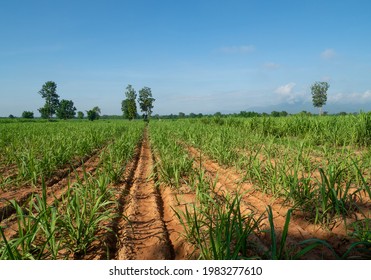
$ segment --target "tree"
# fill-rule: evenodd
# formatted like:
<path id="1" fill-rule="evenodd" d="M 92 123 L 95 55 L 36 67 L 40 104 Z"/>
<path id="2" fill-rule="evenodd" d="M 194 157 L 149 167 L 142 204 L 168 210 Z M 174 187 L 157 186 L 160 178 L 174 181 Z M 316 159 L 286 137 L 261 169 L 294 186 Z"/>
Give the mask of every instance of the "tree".
<path id="1" fill-rule="evenodd" d="M 272 117 L 279 117 L 280 115 L 281 114 L 277 111 L 272 111 L 271 114 Z"/>
<path id="2" fill-rule="evenodd" d="M 180 117 L 178 118 L 185 118 L 186 116 L 184 112 L 179 112 L 178 116 Z"/>
<path id="3" fill-rule="evenodd" d="M 260 114 L 256 112 L 252 111 L 240 111 L 239 116 L 245 117 L 248 118 L 256 117 L 260 116 Z"/>
<path id="4" fill-rule="evenodd" d="M 39 93 L 45 100 L 45 104 L 43 108 L 38 109 L 41 114 L 42 117 L 50 119 L 55 113 L 59 106 L 59 97 L 56 91 L 57 86 L 55 82 L 51 81 L 48 81 L 43 85 L 41 91 L 40 89 Z"/>
<path id="5" fill-rule="evenodd" d="M 72 100 L 66 100 L 64 99 L 60 101 L 59 106 L 56 111 L 56 114 L 58 118 L 63 119 L 69 119 L 74 118 L 74 117 L 76 114 L 76 109 Z"/>
<path id="6" fill-rule="evenodd" d="M 126 88 L 126 93 L 125 91 L 126 99 L 122 101 L 122 110 L 124 118 L 131 120 L 137 117 L 137 110 L 136 101 L 137 95 L 134 89 L 131 85 L 128 85 Z"/>
<path id="7" fill-rule="evenodd" d="M 40 111 L 41 117 L 41 118 L 46 119 L 50 118 L 49 117 L 49 110 L 46 106 L 45 104 L 45 106 L 38 109 L 39 113 Z"/>
<path id="8" fill-rule="evenodd" d="M 281 111 L 280 114 L 280 116 L 284 117 L 288 116 L 288 113 L 285 111 Z"/>
<path id="9" fill-rule="evenodd" d="M 121 104 L 121 109 L 123 113 L 123 117 L 126 119 L 132 120 L 129 117 L 129 103 L 127 99 L 124 99 Z"/>
<path id="10" fill-rule="evenodd" d="M 78 119 L 83 119 L 84 117 L 84 113 L 82 111 L 78 111 L 77 114 Z"/>
<path id="11" fill-rule="evenodd" d="M 97 106 L 96 106 L 91 110 L 95 111 L 98 115 L 99 117 L 101 113 L 101 112 L 100 108 Z"/>
<path id="12" fill-rule="evenodd" d="M 31 119 L 35 118 L 34 117 L 34 113 L 30 111 L 24 111 L 22 114 L 22 118 Z"/>
<path id="13" fill-rule="evenodd" d="M 10 114 L 9 117 L 11 119 L 15 118 L 14 115 Z"/>
<path id="14" fill-rule="evenodd" d="M 149 121 L 150 116 L 151 116 L 153 106 L 153 102 L 156 100 L 152 97 L 151 89 L 147 87 L 143 87 L 139 92 L 139 96 L 138 100 L 141 110 L 143 113 L 143 117 L 145 121 Z"/>
<path id="15" fill-rule="evenodd" d="M 100 115 L 101 112 L 99 106 L 98 108 L 97 106 L 92 109 L 88 111 L 87 112 L 87 118 L 91 121 L 93 121 L 99 119 Z"/>
<path id="16" fill-rule="evenodd" d="M 313 102 L 313 106 L 319 108 L 319 115 L 322 115 L 322 105 L 323 107 L 326 103 L 327 99 L 327 91 L 329 87 L 329 84 L 326 82 L 316 82 L 311 86 L 312 98 Z"/>
<path id="17" fill-rule="evenodd" d="M 312 116 L 312 113 L 310 112 L 306 112 L 308 111 L 304 110 L 299 113 L 298 114 L 298 115 L 305 116 Z"/>

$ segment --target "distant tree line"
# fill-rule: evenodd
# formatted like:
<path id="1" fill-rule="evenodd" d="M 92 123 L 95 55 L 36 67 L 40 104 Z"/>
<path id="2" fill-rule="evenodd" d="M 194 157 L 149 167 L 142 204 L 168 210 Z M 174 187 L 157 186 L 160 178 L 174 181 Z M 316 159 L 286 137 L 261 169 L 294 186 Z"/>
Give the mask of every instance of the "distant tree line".
<path id="1" fill-rule="evenodd" d="M 140 118 L 137 107 L 137 102 L 142 113 L 142 118 L 148 122 L 152 115 L 153 104 L 155 100 L 152 95 L 151 87 L 144 87 L 138 91 L 138 96 L 132 85 L 129 84 L 124 92 L 125 98 L 121 103 L 122 116 L 111 116 L 105 115 L 101 116 L 101 111 L 98 106 L 86 111 L 86 118 L 92 121 L 100 118 L 105 119 L 116 119 L 123 118 L 131 120 Z M 71 119 L 76 117 L 76 108 L 72 100 L 60 99 L 57 93 L 57 84 L 52 81 L 47 81 L 38 92 L 45 101 L 44 106 L 38 109 L 42 118 L 50 120 L 55 115 L 57 118 L 66 120 Z M 271 116 L 272 117 L 285 117 L 290 114 L 285 111 L 273 111 L 270 113 L 259 113 L 252 111 L 240 111 L 239 113 L 225 114 L 218 112 L 213 114 L 191 113 L 187 114 L 180 112 L 177 114 L 161 115 L 157 114 L 152 117 L 156 119 L 171 119 L 194 118 L 210 117 L 211 116 L 219 118 L 228 116 L 245 117 L 245 118 Z M 328 112 L 321 110 L 327 101 L 327 92 L 330 85 L 326 82 L 315 82 L 311 87 L 312 98 L 313 106 L 319 109 L 319 115 L 328 115 Z M 29 119 L 33 119 L 35 114 L 31 111 L 24 111 L 21 118 Z M 77 119 L 84 119 L 85 115 L 82 111 L 77 111 Z M 302 111 L 298 115 L 312 115 L 312 112 Z M 334 115 L 347 115 L 346 111 Z M 8 118 L 16 118 L 11 113 Z"/>
<path id="2" fill-rule="evenodd" d="M 59 96 L 57 93 L 57 84 L 53 81 L 48 81 L 44 83 L 40 91 L 38 92 L 45 101 L 45 105 L 37 110 L 41 113 L 41 118 L 51 120 L 55 114 L 57 118 L 65 120 L 75 118 L 76 114 L 76 108 L 72 100 L 67 100 L 65 99 L 59 100 Z M 92 109 L 87 111 L 87 118 L 92 121 L 100 118 L 100 108 L 96 106 Z M 31 111 L 23 111 L 22 118 L 29 119 L 33 119 L 35 114 Z M 77 119 L 84 119 L 84 113 L 78 110 L 77 115 Z M 15 118 L 12 114 L 8 118 Z"/>
<path id="3" fill-rule="evenodd" d="M 38 92 L 45 101 L 44 106 L 38 109 L 42 118 L 51 120 L 55 114 L 57 118 L 65 120 L 75 118 L 76 114 L 76 108 L 72 100 L 67 100 L 65 99 L 59 100 L 59 96 L 57 93 L 57 84 L 52 81 L 48 81 L 42 85 L 42 89 Z M 151 88 L 147 87 L 143 87 L 139 92 L 138 100 L 136 92 L 132 86 L 128 85 L 125 92 L 126 98 L 122 102 L 121 107 L 124 118 L 131 120 L 139 117 L 137 110 L 136 100 L 138 102 L 145 121 L 149 121 L 152 113 L 153 105 L 155 100 L 152 96 Z M 98 106 L 86 111 L 87 119 L 91 121 L 99 119 L 101 112 L 100 108 Z M 30 119 L 34 118 L 34 113 L 30 111 L 24 111 L 22 114 L 22 118 Z M 82 111 L 77 111 L 77 119 L 83 119 L 85 115 Z M 9 118 L 14 118 L 14 116 L 10 114 Z M 105 118 L 109 118 L 107 115 Z"/>
<path id="4" fill-rule="evenodd" d="M 75 117 L 76 113 L 76 109 L 72 100 L 64 100 L 59 101 L 59 96 L 56 92 L 57 85 L 53 81 L 48 81 L 43 86 L 39 93 L 45 100 L 45 105 L 41 108 L 38 109 L 42 118 L 51 119 L 54 114 L 60 119 L 71 119 Z M 130 120 L 139 118 L 136 101 L 138 101 L 141 110 L 143 114 L 143 118 L 146 122 L 150 119 L 155 99 L 152 97 L 152 93 L 150 87 L 145 87 L 140 90 L 138 100 L 136 100 L 137 96 L 136 92 L 132 86 L 128 85 L 125 92 L 126 98 L 122 102 L 121 108 L 123 113 L 123 117 Z M 97 106 L 86 112 L 87 119 L 92 121 L 101 118 L 101 109 Z M 33 118 L 33 112 L 24 111 L 22 115 L 23 118 Z M 122 118 L 122 116 L 110 116 L 104 115 L 102 119 L 115 119 Z M 77 111 L 77 119 L 83 119 L 85 116 L 82 111 Z M 15 117 L 12 114 L 11 117 Z"/>
<path id="5" fill-rule="evenodd" d="M 194 113 L 186 114 L 182 112 L 175 114 L 161 115 L 157 114 L 153 116 L 153 119 L 175 119 L 198 118 L 208 117 L 207 118 L 213 117 L 217 118 L 232 117 L 241 117 L 245 118 L 262 117 L 283 117 L 295 115 L 311 116 L 314 115 L 310 112 L 304 110 L 294 114 L 290 114 L 285 111 L 273 111 L 269 113 L 264 112 L 260 113 L 253 111 L 241 111 L 238 113 L 234 113 L 224 114 L 220 112 L 217 112 L 213 114 L 204 114 L 200 113 L 196 114 Z M 339 112 L 341 113 L 331 114 L 332 115 L 337 115 L 342 116 L 350 114 L 355 115 L 359 114 L 355 112 L 353 113 Z M 326 111 L 321 113 L 324 115 L 331 115 Z"/>

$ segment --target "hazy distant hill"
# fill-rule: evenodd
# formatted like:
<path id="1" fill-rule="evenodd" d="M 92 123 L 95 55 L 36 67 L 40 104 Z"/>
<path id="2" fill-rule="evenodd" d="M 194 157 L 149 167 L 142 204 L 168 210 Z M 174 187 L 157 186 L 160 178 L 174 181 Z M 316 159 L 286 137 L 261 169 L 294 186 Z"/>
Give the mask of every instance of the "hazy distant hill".
<path id="1" fill-rule="evenodd" d="M 313 113 L 318 113 L 318 109 L 313 107 L 313 105 L 309 103 L 301 103 L 293 104 L 283 103 L 279 104 L 270 106 L 250 107 L 245 109 L 244 111 L 253 111 L 261 113 L 264 112 L 269 113 L 273 111 L 286 111 L 291 114 L 298 113 L 302 111 L 307 111 Z M 371 111 L 371 103 L 367 103 L 362 105 L 362 106 L 354 104 L 330 104 L 323 107 L 323 111 L 326 111 L 331 114 L 335 114 L 341 112 L 345 112 L 350 113 L 364 111 Z"/>

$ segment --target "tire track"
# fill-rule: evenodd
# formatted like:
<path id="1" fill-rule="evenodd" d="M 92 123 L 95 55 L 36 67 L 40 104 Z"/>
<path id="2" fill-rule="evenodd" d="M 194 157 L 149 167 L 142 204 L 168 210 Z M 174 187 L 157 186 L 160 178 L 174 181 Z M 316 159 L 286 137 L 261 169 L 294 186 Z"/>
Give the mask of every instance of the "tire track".
<path id="1" fill-rule="evenodd" d="M 110 229 L 107 233 L 106 231 L 105 237 L 102 243 L 97 246 L 99 248 L 94 248 L 94 255 L 91 259 L 100 259 L 102 260 L 107 259 L 114 260 L 116 256 L 119 249 L 119 234 L 120 228 L 124 222 L 123 223 L 124 215 L 124 209 L 130 188 L 133 185 L 135 172 L 137 168 L 139 160 L 141 147 L 143 140 L 141 138 L 135 149 L 134 155 L 131 161 L 127 165 L 125 169 L 124 181 L 125 183 L 113 189 L 115 195 L 115 199 L 117 202 L 117 206 L 115 210 L 116 215 L 112 222 L 106 227 Z"/>
<path id="2" fill-rule="evenodd" d="M 121 221 L 118 241 L 116 259 L 153 260 L 170 259 L 174 258 L 173 250 L 165 224 L 163 220 L 163 202 L 157 186 L 155 172 L 153 167 L 154 163 L 148 137 L 148 130 L 146 127 L 144 134 L 138 162 L 134 174 L 133 182 L 127 186 L 127 191 L 126 204 L 123 213 L 124 219 Z"/>

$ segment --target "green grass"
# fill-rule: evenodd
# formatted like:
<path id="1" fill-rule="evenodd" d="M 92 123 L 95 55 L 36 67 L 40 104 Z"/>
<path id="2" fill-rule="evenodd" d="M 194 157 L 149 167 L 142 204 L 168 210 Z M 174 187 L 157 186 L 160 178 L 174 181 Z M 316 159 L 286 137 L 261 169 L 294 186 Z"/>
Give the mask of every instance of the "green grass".
<path id="1" fill-rule="evenodd" d="M 111 230 L 105 225 L 109 225 L 114 218 L 114 209 L 116 209 L 116 203 L 110 186 L 121 182 L 125 180 L 123 172 L 127 164 L 133 157 L 135 149 L 141 137 L 144 125 L 142 122 L 116 122 L 110 123 L 102 123 L 96 122 L 96 129 L 89 123 L 43 123 L 48 131 L 48 126 L 55 125 L 53 129 L 58 135 L 58 128 L 69 128 L 72 132 L 71 136 L 73 137 L 73 129 L 85 124 L 91 133 L 87 138 L 81 138 L 80 141 L 88 143 L 81 153 L 74 153 L 72 157 L 84 155 L 91 152 L 90 147 L 101 147 L 109 140 L 110 144 L 102 151 L 98 165 L 93 175 L 88 173 L 84 170 L 84 177 L 71 185 L 58 201 L 55 197 L 48 200 L 44 177 L 48 177 L 49 173 L 44 169 L 39 169 L 38 165 L 42 165 L 43 161 L 37 157 L 37 150 L 36 143 L 28 143 L 25 150 L 18 146 L 19 151 L 25 152 L 28 156 L 29 161 L 24 160 L 24 172 L 32 172 L 35 176 L 34 184 L 42 189 L 40 194 L 32 195 L 26 203 L 21 205 L 15 201 L 9 202 L 14 210 L 17 226 L 16 234 L 7 240 L 5 234 L 6 228 L 1 227 L 0 250 L 0 259 L 59 259 L 82 258 L 95 240 L 101 242 L 103 234 Z M 54 153 L 50 153 L 49 146 L 46 146 L 44 151 L 40 150 L 45 157 L 56 157 L 55 161 L 61 160 L 57 153 L 63 154 L 59 148 Z M 78 143 L 69 142 L 71 139 L 66 136 L 65 141 L 70 143 L 69 149 L 78 148 Z M 29 130 L 21 133 L 29 133 L 27 137 L 40 139 L 31 133 L 38 132 L 37 128 L 33 131 Z M 63 141 L 63 136 L 59 135 L 58 141 Z M 66 150 L 66 159 L 70 156 Z M 49 165 L 51 161 L 44 164 Z M 28 181 L 18 181 L 26 183 Z"/>
<path id="2" fill-rule="evenodd" d="M 161 150 L 160 158 L 170 163 L 161 171 L 168 185 L 179 186 L 182 182 L 194 189 L 199 200 L 208 200 L 208 194 L 200 190 L 203 180 L 201 170 L 189 170 L 181 175 L 179 171 L 171 168 L 175 166 L 180 167 L 180 159 L 187 157 L 186 146 L 192 146 L 198 149 L 200 153 L 216 161 L 222 166 L 233 167 L 238 172 L 243 173 L 242 180 L 252 183 L 255 188 L 270 196 L 283 199 L 292 212 L 298 212 L 310 222 L 316 223 L 327 229 L 342 222 L 348 227 L 347 220 L 362 209 L 362 205 L 370 201 L 371 171 L 369 167 L 371 163 L 370 140 L 370 114 L 362 113 L 356 116 L 322 117 L 295 116 L 283 118 L 223 118 L 217 117 L 155 122 L 150 123 L 152 135 L 160 134 L 154 142 L 155 149 Z M 197 240 L 196 235 L 210 241 L 214 240 L 202 231 L 203 214 L 199 205 L 196 204 L 187 208 L 182 218 L 187 227 L 187 237 L 193 236 L 193 243 Z M 319 245 L 331 251 L 328 244 L 323 241 L 313 239 L 303 243 L 303 248 L 295 253 L 282 248 L 281 239 L 277 244 L 276 250 L 269 258 L 300 258 Z M 350 246 L 351 252 L 362 244 Z M 352 254 L 347 255 L 335 257 L 344 258 Z M 216 249 L 210 247 L 209 251 Z"/>
<path id="3" fill-rule="evenodd" d="M 205 155 L 225 167 L 231 167 L 241 174 L 241 180 L 252 183 L 255 188 L 270 197 L 282 199 L 291 210 L 287 213 L 285 226 L 281 234 L 276 235 L 272 209 L 268 208 L 266 213 L 270 227 L 271 248 L 263 258 L 279 259 L 302 258 L 320 245 L 333 252 L 334 258 L 353 258 L 358 251 L 360 256 L 368 256 L 370 224 L 368 218 L 347 224 L 348 219 L 356 212 L 360 212 L 371 199 L 371 124 L 371 113 L 362 113 L 358 115 L 313 117 L 299 115 L 282 118 L 262 117 L 247 118 L 217 117 L 171 121 L 152 121 L 148 124 L 150 140 L 156 159 L 156 169 L 159 180 L 176 190 L 182 186 L 187 186 L 196 193 L 197 202 L 187 206 L 184 212 L 177 214 L 183 225 L 186 238 L 195 245 L 201 259 L 233 259 L 256 258 L 248 237 L 259 232 L 259 217 L 240 210 L 245 207 L 240 194 L 220 194 L 215 189 L 216 181 L 210 181 L 201 166 L 195 167 L 195 160 L 188 153 L 187 146 L 196 147 L 201 155 Z M 80 122 L 0 122 L 0 170 L 4 170 L 0 175 L 0 188 L 5 191 L 29 184 L 43 190 L 40 195 L 35 195 L 24 205 L 11 201 L 17 216 L 17 235 L 9 240 L 5 240 L 5 229 L 1 227 L 0 259 L 43 259 L 82 258 L 94 241 L 99 241 L 100 233 L 110 229 L 102 227 L 113 219 L 113 199 L 108 186 L 122 184 L 125 180 L 125 169 L 142 137 L 144 122 L 114 121 Z M 299 212 L 310 221 L 328 229 L 340 221 L 349 229 L 349 235 L 356 240 L 343 255 L 339 255 L 327 242 L 315 239 L 304 241 L 295 252 L 287 247 L 288 229 L 292 213 Z M 61 200 L 47 204 L 44 180 L 51 177 L 58 169 L 77 166 L 97 151 L 101 151 L 97 168 L 93 176 L 86 175 L 84 179 L 73 184 Z"/>
<path id="4" fill-rule="evenodd" d="M 112 210 L 109 206 L 114 203 L 109 196 L 107 200 L 107 182 L 103 181 L 104 186 L 99 184 L 103 183 L 98 179 L 88 178 L 82 183 L 76 183 L 72 185 L 64 196 L 63 195 L 62 203 L 65 207 L 64 214 L 62 214 L 61 221 L 62 226 L 61 230 L 65 238 L 66 246 L 71 253 L 73 253 L 75 258 L 80 258 L 86 253 L 88 246 L 95 240 L 97 240 L 101 237 L 97 231 L 102 222 L 111 220 L 114 218 Z"/>

